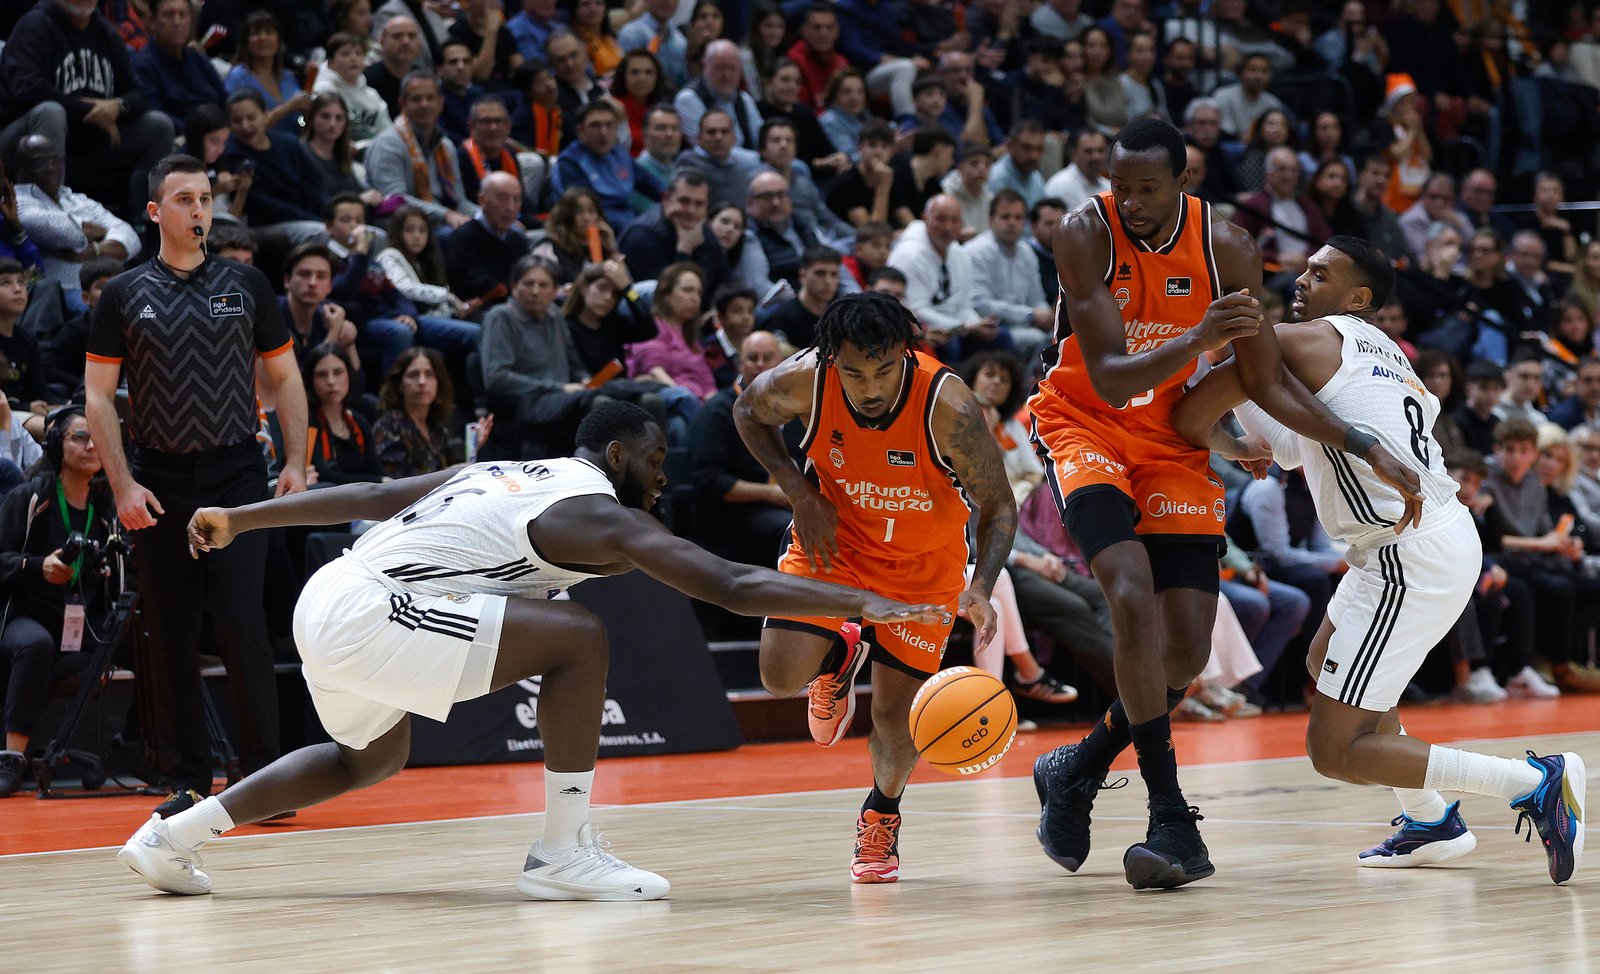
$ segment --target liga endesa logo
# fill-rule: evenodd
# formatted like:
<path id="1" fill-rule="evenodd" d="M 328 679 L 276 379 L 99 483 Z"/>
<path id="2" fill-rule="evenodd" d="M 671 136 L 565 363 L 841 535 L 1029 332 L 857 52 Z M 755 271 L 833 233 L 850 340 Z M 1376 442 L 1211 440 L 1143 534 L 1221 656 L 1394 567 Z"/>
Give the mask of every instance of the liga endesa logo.
<path id="1" fill-rule="evenodd" d="M 852 502 L 861 509 L 877 511 L 919 511 L 928 512 L 933 510 L 933 503 L 927 491 L 909 486 L 884 486 L 864 480 L 852 483 L 836 478 L 836 483 L 842 487 Z"/>
<path id="2" fill-rule="evenodd" d="M 1147 500 L 1146 509 L 1150 516 L 1157 518 L 1170 515 L 1183 515 L 1198 516 L 1210 514 L 1212 510 L 1209 506 L 1185 500 L 1174 499 L 1163 493 L 1152 494 Z"/>

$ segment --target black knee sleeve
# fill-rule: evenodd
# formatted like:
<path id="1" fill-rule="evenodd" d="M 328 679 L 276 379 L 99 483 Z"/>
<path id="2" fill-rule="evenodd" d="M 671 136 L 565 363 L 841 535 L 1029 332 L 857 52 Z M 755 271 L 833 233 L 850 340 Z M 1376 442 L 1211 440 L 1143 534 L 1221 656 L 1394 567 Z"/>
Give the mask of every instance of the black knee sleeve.
<path id="1" fill-rule="evenodd" d="M 1222 542 L 1198 539 L 1194 541 L 1164 541 L 1147 545 L 1151 567 L 1154 591 L 1158 593 L 1175 588 L 1195 589 L 1211 595 L 1219 595 L 1220 587 L 1219 559 L 1222 551 Z"/>

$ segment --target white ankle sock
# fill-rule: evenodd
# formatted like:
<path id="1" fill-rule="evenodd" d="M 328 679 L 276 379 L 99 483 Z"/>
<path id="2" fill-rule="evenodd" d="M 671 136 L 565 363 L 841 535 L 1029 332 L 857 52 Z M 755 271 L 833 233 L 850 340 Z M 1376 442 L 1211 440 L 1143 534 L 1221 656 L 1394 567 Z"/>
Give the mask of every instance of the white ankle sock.
<path id="1" fill-rule="evenodd" d="M 216 796 L 211 796 L 188 809 L 173 816 L 166 821 L 172 841 L 189 849 L 198 848 L 202 843 L 219 836 L 236 826 L 225 808 Z"/>
<path id="2" fill-rule="evenodd" d="M 559 854 L 577 846 L 579 830 L 590 820 L 590 794 L 595 771 L 591 770 L 583 772 L 553 772 L 547 769 L 544 774 L 546 801 L 544 828 L 540 844 L 542 851 L 548 854 Z"/>
<path id="3" fill-rule="evenodd" d="M 1468 792 L 1499 797 L 1509 802 L 1530 792 L 1543 780 L 1542 772 L 1526 762 L 1496 757 L 1436 745 L 1431 747 L 1424 785 L 1427 789 Z"/>
<path id="4" fill-rule="evenodd" d="M 1395 788 L 1394 791 L 1406 815 L 1416 822 L 1430 824 L 1439 822 L 1446 816 L 1448 807 L 1442 795 L 1436 790 L 1416 790 Z"/>

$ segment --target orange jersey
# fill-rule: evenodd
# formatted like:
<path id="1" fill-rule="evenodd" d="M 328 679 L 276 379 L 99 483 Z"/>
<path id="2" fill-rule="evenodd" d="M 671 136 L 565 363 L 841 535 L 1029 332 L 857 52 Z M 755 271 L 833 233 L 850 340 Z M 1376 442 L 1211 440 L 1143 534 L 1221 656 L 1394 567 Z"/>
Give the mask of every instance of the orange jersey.
<path id="1" fill-rule="evenodd" d="M 835 507 L 839 518 L 837 538 L 842 558 L 901 563 L 912 574 L 927 578 L 909 558 L 949 550 L 954 566 L 939 565 L 940 574 L 961 574 L 966 560 L 965 527 L 972 511 L 954 471 L 937 452 L 932 426 L 932 414 L 943 382 L 956 380 L 953 373 L 930 358 L 909 356 L 898 404 L 890 414 L 875 421 L 859 415 L 847 400 L 833 366 L 818 367 L 812 409 L 803 446 L 822 495 Z"/>
<path id="2" fill-rule="evenodd" d="M 1185 193 L 1181 198 L 1179 217 L 1171 239 L 1157 246 L 1132 238 L 1125 230 L 1110 191 L 1093 197 L 1094 208 L 1107 228 L 1111 246 L 1104 281 L 1123 317 L 1128 354 L 1135 354 L 1156 348 L 1196 327 L 1212 302 L 1222 295 L 1212 248 L 1210 204 Z M 1068 322 L 1059 323 L 1054 365 L 1047 360 L 1047 373 L 1029 406 L 1044 423 L 1088 413 L 1122 426 L 1170 428 L 1170 413 L 1198 368 L 1198 358 L 1118 410 L 1105 402 L 1093 388 L 1081 348 Z"/>

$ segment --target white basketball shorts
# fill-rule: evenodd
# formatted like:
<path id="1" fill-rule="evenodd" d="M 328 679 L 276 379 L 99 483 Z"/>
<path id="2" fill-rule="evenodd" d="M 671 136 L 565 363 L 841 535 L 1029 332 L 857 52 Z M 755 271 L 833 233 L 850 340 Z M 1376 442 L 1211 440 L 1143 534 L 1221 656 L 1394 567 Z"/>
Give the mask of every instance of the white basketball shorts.
<path id="1" fill-rule="evenodd" d="M 1457 505 L 1435 526 L 1424 525 L 1420 534 L 1402 533 L 1394 543 L 1372 548 L 1350 548 L 1348 569 L 1329 603 L 1328 617 L 1336 628 L 1316 685 L 1320 694 L 1364 710 L 1386 712 L 1394 707 L 1429 652 L 1460 619 L 1481 572 L 1482 552 L 1479 538 L 1468 511 Z"/>
<path id="2" fill-rule="evenodd" d="M 444 721 L 455 702 L 487 693 L 498 649 L 507 598 L 476 593 L 433 596 L 411 594 L 348 553 L 321 568 L 308 582 L 295 608 L 293 630 L 313 704 L 327 732 L 336 742 L 360 750 L 392 728 L 409 712 Z"/>

